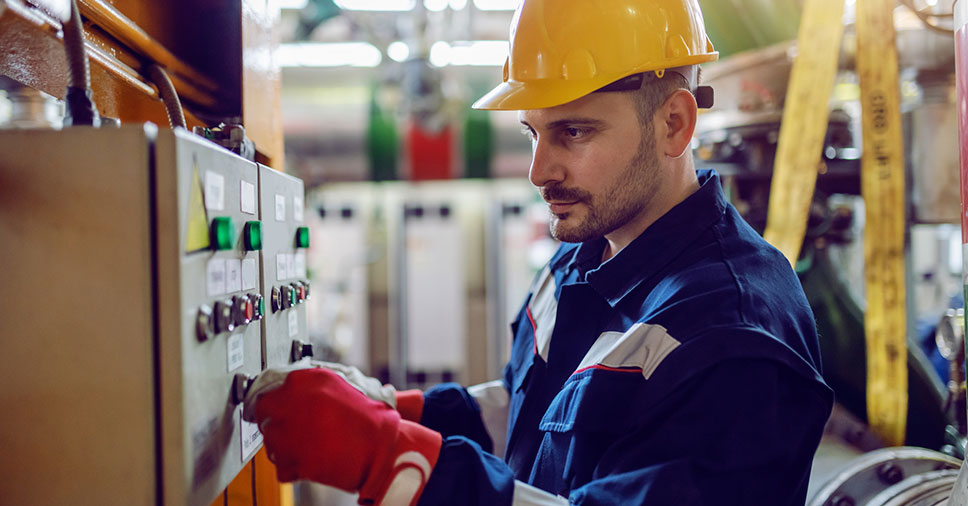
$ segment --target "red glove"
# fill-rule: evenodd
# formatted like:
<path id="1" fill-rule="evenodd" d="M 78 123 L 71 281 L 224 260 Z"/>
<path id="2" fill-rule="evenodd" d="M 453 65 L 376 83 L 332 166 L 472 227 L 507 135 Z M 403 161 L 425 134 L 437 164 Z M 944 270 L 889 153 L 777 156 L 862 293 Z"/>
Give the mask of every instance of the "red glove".
<path id="1" fill-rule="evenodd" d="M 423 392 L 417 389 L 411 389 L 413 390 L 395 391 L 396 409 L 401 415 L 403 419 L 415 422 L 419 422 L 421 420 L 424 403 L 424 397 Z"/>
<path id="2" fill-rule="evenodd" d="M 253 384 L 245 398 L 243 418 L 258 423 L 271 459 L 276 463 L 278 479 L 284 482 L 307 479 L 349 491 L 360 491 L 359 504 L 412 505 L 416 503 L 437 460 L 442 442 L 440 434 L 410 421 L 402 420 L 400 414 L 385 403 L 373 400 L 332 371 L 322 368 L 292 370 L 279 369 L 265 371 Z"/>

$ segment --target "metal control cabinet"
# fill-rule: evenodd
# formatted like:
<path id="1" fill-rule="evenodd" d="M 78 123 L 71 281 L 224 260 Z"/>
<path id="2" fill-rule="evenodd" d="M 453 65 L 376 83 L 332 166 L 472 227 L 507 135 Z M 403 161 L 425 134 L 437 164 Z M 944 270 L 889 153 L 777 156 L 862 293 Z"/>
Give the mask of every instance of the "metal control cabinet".
<path id="1" fill-rule="evenodd" d="M 257 207 L 258 166 L 184 130 L 161 130 L 156 145 L 157 214 L 158 218 L 159 314 L 163 475 L 166 503 L 208 505 L 226 486 L 261 445 L 261 436 L 255 427 L 240 420 L 241 407 L 233 403 L 233 380 L 236 373 L 255 375 L 262 369 L 261 346 L 262 338 L 258 307 L 261 296 L 261 274 L 258 268 L 259 244 L 246 244 L 246 233 L 261 226 Z"/>
<path id="2" fill-rule="evenodd" d="M 263 368 L 263 328 L 257 311 L 264 288 L 262 251 L 293 252 L 292 234 L 281 240 L 274 226 L 262 228 L 259 182 L 264 169 L 183 130 L 159 130 L 147 124 L 113 129 L 72 128 L 61 131 L 0 131 L 0 298 L 6 314 L 0 321 L 0 450 L 0 504 L 177 504 L 208 506 L 239 472 L 262 443 L 255 427 L 240 421 L 241 407 L 233 401 L 233 378 L 238 373 L 253 375 Z M 297 333 L 305 329 L 305 312 L 297 313 Z M 299 180 L 281 177 L 294 188 Z"/>
<path id="3" fill-rule="evenodd" d="M 267 367 L 276 367 L 286 365 L 298 359 L 313 355 L 307 332 L 305 302 L 310 295 L 310 286 L 308 282 L 306 256 L 309 244 L 309 229 L 304 226 L 304 187 L 301 180 L 260 165 L 259 170 L 259 201 L 264 224 L 265 246 L 262 252 L 262 269 L 263 291 L 266 296 L 267 313 L 262 322 L 263 340 L 263 364 Z"/>

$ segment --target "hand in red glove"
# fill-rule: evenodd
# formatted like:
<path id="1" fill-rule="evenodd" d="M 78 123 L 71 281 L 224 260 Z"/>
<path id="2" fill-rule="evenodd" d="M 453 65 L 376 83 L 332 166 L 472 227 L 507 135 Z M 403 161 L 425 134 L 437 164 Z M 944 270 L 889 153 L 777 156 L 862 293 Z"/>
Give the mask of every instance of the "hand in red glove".
<path id="1" fill-rule="evenodd" d="M 402 420 L 399 413 L 384 403 L 370 399 L 336 373 L 325 368 L 293 369 L 268 369 L 256 379 L 245 398 L 243 418 L 258 423 L 271 459 L 276 463 L 278 479 L 284 482 L 307 479 L 349 491 L 360 491 L 360 504 L 415 505 L 437 460 L 442 442 L 440 434 L 410 421 Z"/>
<path id="2" fill-rule="evenodd" d="M 329 369 L 337 373 L 349 383 L 373 400 L 381 401 L 398 410 L 404 419 L 416 422 L 420 421 L 422 414 L 424 398 L 423 393 L 419 390 L 398 391 L 391 385 L 385 385 L 375 378 L 366 375 L 356 367 L 338 363 L 311 360 L 307 359 L 292 365 L 296 367 L 321 367 Z"/>

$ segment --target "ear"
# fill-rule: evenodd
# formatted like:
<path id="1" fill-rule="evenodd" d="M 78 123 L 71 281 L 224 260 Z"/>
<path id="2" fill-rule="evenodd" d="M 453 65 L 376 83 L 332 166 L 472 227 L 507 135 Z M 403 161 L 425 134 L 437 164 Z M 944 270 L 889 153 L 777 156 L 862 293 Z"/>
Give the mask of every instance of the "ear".
<path id="1" fill-rule="evenodd" d="M 657 140 L 660 144 L 658 148 L 665 155 L 672 158 L 677 158 L 683 155 L 690 146 L 697 120 L 697 104 L 692 93 L 684 89 L 678 89 L 668 96 L 655 119 L 661 123 L 660 135 Z"/>

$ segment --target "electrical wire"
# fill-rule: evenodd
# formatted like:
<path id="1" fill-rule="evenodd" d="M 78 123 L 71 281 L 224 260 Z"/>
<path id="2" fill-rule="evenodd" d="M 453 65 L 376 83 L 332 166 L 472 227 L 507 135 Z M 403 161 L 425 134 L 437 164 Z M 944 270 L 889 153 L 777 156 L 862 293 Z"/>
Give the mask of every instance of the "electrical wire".
<path id="1" fill-rule="evenodd" d="M 70 73 L 70 86 L 86 89 L 90 88 L 90 74 L 84 47 L 83 31 L 79 12 L 75 0 L 71 0 L 71 9 L 69 19 L 63 23 L 64 42 Z"/>
<path id="2" fill-rule="evenodd" d="M 166 71 L 161 66 L 156 63 L 152 63 L 146 67 L 148 76 L 158 89 L 158 92 L 165 106 L 169 121 L 170 126 L 173 128 L 178 127 L 187 128 L 184 112 L 175 88 Z"/>
<path id="3" fill-rule="evenodd" d="M 70 7 L 70 18 L 63 23 L 63 38 L 70 76 L 65 99 L 65 111 L 64 126 L 82 125 L 91 126 L 99 126 L 100 122 L 98 113 L 92 99 L 90 74 L 84 42 L 83 28 L 76 0 L 71 0 Z"/>

